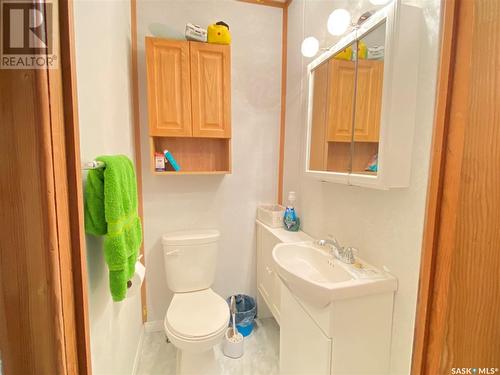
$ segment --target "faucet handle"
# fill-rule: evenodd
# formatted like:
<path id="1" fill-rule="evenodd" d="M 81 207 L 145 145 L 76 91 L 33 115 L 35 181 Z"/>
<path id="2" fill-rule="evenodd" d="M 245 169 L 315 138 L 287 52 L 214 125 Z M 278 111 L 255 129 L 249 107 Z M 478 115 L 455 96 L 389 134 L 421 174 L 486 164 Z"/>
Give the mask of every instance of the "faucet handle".
<path id="1" fill-rule="evenodd" d="M 315 240 L 314 243 L 315 245 L 320 246 L 322 247 L 326 245 L 326 241 L 322 239 L 318 239 L 320 240 Z"/>
<path id="2" fill-rule="evenodd" d="M 337 239 L 332 237 L 332 241 L 334 246 L 339 249 L 343 249 L 343 246 L 341 246 Z"/>
<path id="3" fill-rule="evenodd" d="M 351 263 L 351 264 L 355 263 L 355 255 L 359 254 L 358 253 L 358 251 L 356 248 L 350 247 L 346 247 L 348 248 L 345 248 L 343 253 L 344 261 L 347 263 Z"/>

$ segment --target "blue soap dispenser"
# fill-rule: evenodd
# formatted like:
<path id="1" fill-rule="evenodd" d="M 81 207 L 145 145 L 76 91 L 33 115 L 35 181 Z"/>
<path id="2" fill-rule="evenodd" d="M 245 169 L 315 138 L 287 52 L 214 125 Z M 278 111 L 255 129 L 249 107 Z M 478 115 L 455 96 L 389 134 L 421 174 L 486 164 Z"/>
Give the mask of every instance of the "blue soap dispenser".
<path id="1" fill-rule="evenodd" d="M 296 195 L 295 192 L 291 191 L 288 196 L 288 204 L 285 211 L 283 220 L 284 224 L 284 228 L 289 231 L 297 232 L 300 227 L 300 220 L 297 216 L 294 206 L 294 203 L 296 199 Z"/>

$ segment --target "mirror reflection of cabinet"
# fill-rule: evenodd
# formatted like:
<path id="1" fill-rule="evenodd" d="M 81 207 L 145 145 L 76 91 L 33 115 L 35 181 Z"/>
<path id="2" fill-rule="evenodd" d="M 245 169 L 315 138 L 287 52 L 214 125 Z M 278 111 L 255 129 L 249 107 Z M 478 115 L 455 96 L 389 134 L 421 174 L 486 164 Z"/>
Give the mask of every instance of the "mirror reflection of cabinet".
<path id="1" fill-rule="evenodd" d="M 418 8 L 400 4 L 397 10 L 394 3 L 374 14 L 357 29 L 348 35 L 309 65 L 309 117 L 306 171 L 322 180 L 380 188 L 403 187 L 408 185 L 410 171 L 417 79 L 418 47 Z M 395 11 L 400 13 L 401 22 L 395 22 Z"/>

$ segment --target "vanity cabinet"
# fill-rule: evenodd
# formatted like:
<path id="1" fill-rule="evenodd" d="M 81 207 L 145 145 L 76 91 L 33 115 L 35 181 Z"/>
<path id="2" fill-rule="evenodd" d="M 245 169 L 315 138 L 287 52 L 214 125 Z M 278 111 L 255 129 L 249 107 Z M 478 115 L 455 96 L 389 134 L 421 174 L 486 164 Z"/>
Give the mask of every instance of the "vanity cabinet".
<path id="1" fill-rule="evenodd" d="M 258 223 L 257 226 L 257 284 L 258 292 L 277 321 L 280 322 L 280 295 L 279 280 L 274 268 L 272 260 L 272 250 L 276 244 L 280 243 L 280 240 L 274 236 L 271 232 L 265 229 L 262 224 Z"/>
<path id="2" fill-rule="evenodd" d="M 330 375 L 331 371 L 332 349 L 332 339 L 326 335 L 314 320 L 309 316 L 307 311 L 303 308 L 287 287 L 283 285 L 281 297 L 281 305 L 284 311 L 280 326 L 280 374 L 299 375 L 307 374 L 322 375 Z"/>
<path id="3" fill-rule="evenodd" d="M 311 241 L 313 239 L 303 232 L 289 232 L 282 228 L 271 228 L 256 219 L 256 232 L 257 288 L 258 292 L 257 301 L 259 317 L 268 317 L 273 316 L 280 325 L 281 317 L 281 296 L 282 282 L 277 273 L 275 267 L 272 257 L 272 253 L 274 246 L 280 243 L 289 242 Z"/>
<path id="4" fill-rule="evenodd" d="M 171 40 L 146 36 L 146 59 L 148 95 L 148 110 L 152 173 L 157 175 L 166 174 L 225 174 L 231 172 L 231 77 L 230 46 L 189 41 Z M 168 162 L 166 171 L 155 171 L 155 153 L 161 153 L 168 149 L 180 166 L 181 171 L 174 171 Z"/>
<path id="5" fill-rule="evenodd" d="M 281 292 L 280 354 L 280 373 L 287 374 L 346 375 L 369 374 L 389 374 L 394 295 L 394 291 L 349 298 L 343 298 L 333 301 L 325 307 L 319 307 L 297 296 L 286 283 L 282 281 Z"/>

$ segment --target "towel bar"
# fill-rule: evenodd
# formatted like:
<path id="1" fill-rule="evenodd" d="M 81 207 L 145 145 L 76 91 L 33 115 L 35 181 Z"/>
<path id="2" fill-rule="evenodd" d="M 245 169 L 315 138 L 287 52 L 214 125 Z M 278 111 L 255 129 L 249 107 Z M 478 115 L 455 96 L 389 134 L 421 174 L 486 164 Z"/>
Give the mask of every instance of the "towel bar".
<path id="1" fill-rule="evenodd" d="M 95 161 L 88 162 L 84 164 L 82 169 L 87 170 L 103 168 L 105 168 L 105 163 L 101 161 L 99 161 L 93 160 Z"/>

